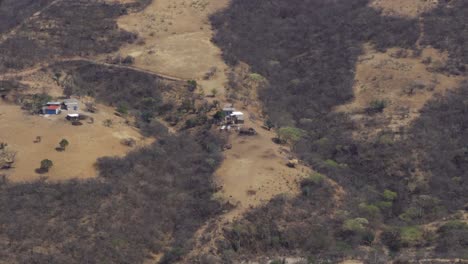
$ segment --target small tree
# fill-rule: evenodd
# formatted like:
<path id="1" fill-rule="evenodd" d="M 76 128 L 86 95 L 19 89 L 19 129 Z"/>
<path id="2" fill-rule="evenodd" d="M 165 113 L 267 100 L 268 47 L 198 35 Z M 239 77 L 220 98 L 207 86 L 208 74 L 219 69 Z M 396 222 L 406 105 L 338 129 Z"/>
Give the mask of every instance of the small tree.
<path id="1" fill-rule="evenodd" d="M 264 121 L 264 126 L 269 130 L 270 130 L 274 127 L 274 123 L 270 120 L 272 119 L 269 119 L 269 118 Z"/>
<path id="2" fill-rule="evenodd" d="M 278 139 L 283 142 L 285 142 L 291 145 L 293 145 L 299 141 L 305 134 L 305 131 L 295 127 L 281 127 L 277 132 Z"/>
<path id="3" fill-rule="evenodd" d="M 69 144 L 69 143 L 66 139 L 62 139 L 59 143 L 60 147 L 60 149 L 64 151 Z"/>
<path id="4" fill-rule="evenodd" d="M 386 108 L 387 104 L 388 104 L 386 100 L 375 100 L 371 101 L 367 110 L 370 114 L 375 113 L 381 113 Z"/>
<path id="5" fill-rule="evenodd" d="M 122 104 L 120 104 L 117 108 L 117 112 L 124 115 L 128 114 L 128 107 L 126 105 Z"/>
<path id="6" fill-rule="evenodd" d="M 196 81 L 194 80 L 188 80 L 187 82 L 187 86 L 189 91 L 192 92 L 195 90 L 196 90 L 196 89 L 198 85 Z"/>
<path id="7" fill-rule="evenodd" d="M 45 159 L 41 161 L 40 166 L 40 170 L 45 172 L 49 171 L 49 169 L 53 166 L 53 162 L 52 161 L 48 159 Z"/>
<path id="8" fill-rule="evenodd" d="M 212 87 L 211 92 L 214 98 L 215 96 L 216 98 L 216 96 L 218 92 L 219 91 L 215 88 L 213 88 Z"/>

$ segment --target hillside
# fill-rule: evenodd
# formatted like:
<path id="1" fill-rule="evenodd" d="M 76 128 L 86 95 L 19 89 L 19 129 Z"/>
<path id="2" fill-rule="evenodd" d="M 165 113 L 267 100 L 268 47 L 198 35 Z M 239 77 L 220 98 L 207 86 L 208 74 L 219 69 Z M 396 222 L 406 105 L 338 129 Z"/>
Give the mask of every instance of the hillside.
<path id="1" fill-rule="evenodd" d="M 232 1 L 229 9 L 213 17 L 212 21 L 218 30 L 214 41 L 223 48 L 223 55 L 230 64 L 245 63 L 268 80 L 270 85 L 259 92 L 267 114 L 278 127 L 295 126 L 306 134 L 294 147 L 294 151 L 314 169 L 338 182 L 347 193 L 343 204 L 329 203 L 330 187 L 313 179 L 301 183 L 303 194 L 294 199 L 280 199 L 250 213 L 227 231 L 221 251 L 227 259 L 276 254 L 280 256 L 307 256 L 317 259 L 341 259 L 349 257 L 386 262 L 395 259 L 400 261 L 437 258 L 466 258 L 466 221 L 463 216 L 467 205 L 467 176 L 464 167 L 466 141 L 465 118 L 466 68 L 465 53 L 468 6 L 465 1 L 445 1 L 427 6 L 421 5 L 421 12 L 415 12 L 416 5 L 406 9 L 391 1 L 287 1 L 239 1 Z M 431 223 L 440 228 L 428 229 L 424 226 Z M 443 225 L 449 218 L 455 221 Z"/>
<path id="2" fill-rule="evenodd" d="M 468 112 L 468 2 L 461 0 L 153 0 L 35 0 L 0 0 L 0 217 L 0 263 L 408 263 L 468 263 Z M 80 119 L 66 120 L 67 109 L 56 115 L 45 111 L 44 104 L 77 100 Z M 242 124 L 229 124 L 227 103 L 242 113 Z"/>

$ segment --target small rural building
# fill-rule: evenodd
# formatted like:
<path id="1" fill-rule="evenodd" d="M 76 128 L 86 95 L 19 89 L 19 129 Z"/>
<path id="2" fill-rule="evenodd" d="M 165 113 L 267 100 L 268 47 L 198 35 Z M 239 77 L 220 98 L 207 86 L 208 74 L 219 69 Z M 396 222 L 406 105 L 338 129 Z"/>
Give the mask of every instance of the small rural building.
<path id="1" fill-rule="evenodd" d="M 62 108 L 70 111 L 70 110 L 74 111 L 78 111 L 79 109 L 79 101 L 76 99 L 64 99 L 62 105 L 63 106 Z"/>
<path id="2" fill-rule="evenodd" d="M 54 115 L 60 114 L 61 110 L 61 102 L 47 102 L 45 106 L 44 106 L 42 110 L 43 114 Z"/>
<path id="3" fill-rule="evenodd" d="M 243 113 L 238 111 L 235 111 L 230 114 L 230 115 L 234 122 L 234 123 L 238 124 L 236 123 L 244 123 L 244 115 Z"/>
<path id="4" fill-rule="evenodd" d="M 236 111 L 236 110 L 233 106 L 232 104 L 227 104 L 223 107 L 223 111 L 226 116 L 230 116 L 232 113 Z"/>

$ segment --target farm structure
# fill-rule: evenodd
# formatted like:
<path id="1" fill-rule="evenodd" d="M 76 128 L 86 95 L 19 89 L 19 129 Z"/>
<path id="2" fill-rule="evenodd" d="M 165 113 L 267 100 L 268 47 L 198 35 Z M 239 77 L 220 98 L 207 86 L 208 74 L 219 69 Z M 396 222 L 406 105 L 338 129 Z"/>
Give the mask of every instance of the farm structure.
<path id="1" fill-rule="evenodd" d="M 74 111 L 78 111 L 79 109 L 79 101 L 77 99 L 73 99 L 67 99 L 63 100 L 62 106 L 62 110 L 63 109 L 70 111 L 70 110 Z"/>
<path id="2" fill-rule="evenodd" d="M 62 103 L 60 102 L 47 102 L 45 106 L 42 108 L 42 112 L 45 114 L 50 115 L 57 115 L 61 113 L 61 107 Z"/>
<path id="3" fill-rule="evenodd" d="M 44 105 L 42 109 L 42 113 L 48 115 L 56 115 L 60 114 L 62 110 L 66 110 L 70 112 L 77 113 L 79 110 L 79 101 L 76 99 L 65 99 L 61 101 L 56 101 L 48 102 Z"/>
<path id="4" fill-rule="evenodd" d="M 223 108 L 222 110 L 225 116 L 225 123 L 229 125 L 230 124 L 243 124 L 244 122 L 244 113 L 237 110 L 233 106 L 232 104 L 226 104 Z"/>

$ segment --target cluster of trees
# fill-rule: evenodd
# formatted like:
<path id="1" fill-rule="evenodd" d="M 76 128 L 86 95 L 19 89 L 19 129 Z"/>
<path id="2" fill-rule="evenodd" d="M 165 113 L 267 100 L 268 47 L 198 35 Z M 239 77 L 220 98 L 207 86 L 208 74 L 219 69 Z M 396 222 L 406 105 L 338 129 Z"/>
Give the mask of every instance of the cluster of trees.
<path id="1" fill-rule="evenodd" d="M 450 5 L 444 4 L 439 5 L 439 7 L 432 11 L 427 13 L 423 16 L 424 26 L 424 35 L 422 40 L 422 44 L 428 44 L 440 50 L 449 52 L 450 60 L 448 64 L 443 66 L 446 71 L 452 74 L 458 74 L 456 75 L 466 74 L 467 71 L 466 66 L 468 63 L 468 52 L 467 48 L 468 36 L 468 21 L 466 18 L 468 11 L 468 2 L 461 0 L 457 0 L 453 1 L 450 1 Z"/>
<path id="2" fill-rule="evenodd" d="M 338 209 L 325 204 L 319 209 L 305 202 L 311 193 L 303 184 L 303 194 L 295 199 L 280 203 L 274 201 L 238 222 L 247 225 L 248 232 L 227 231 L 228 244 L 220 248 L 229 256 L 283 250 L 292 251 L 298 249 L 328 257 L 359 254 L 358 245 L 371 245 L 373 249 L 383 253 L 380 243 L 375 243 L 375 231 L 385 229 L 381 242 L 393 251 L 408 247 L 421 247 L 445 244 L 457 245 L 450 256 L 463 256 L 463 231 L 453 229 L 460 233 L 452 240 L 437 233 L 429 238 L 418 225 L 439 219 L 463 208 L 468 202 L 468 198 L 462 193 L 468 191 L 466 167 L 467 126 L 466 102 L 468 87 L 465 82 L 453 93 L 435 98 L 422 111 L 421 117 L 398 138 L 392 131 L 383 131 L 374 139 L 368 141 L 353 139 L 352 134 L 356 126 L 346 114 L 333 112 L 333 107 L 351 100 L 355 65 L 365 43 L 371 43 L 379 50 L 394 47 L 416 49 L 416 41 L 420 34 L 417 20 L 383 16 L 368 6 L 367 0 L 337 1 L 314 0 L 302 1 L 260 1 L 234 0 L 229 8 L 213 17 L 212 22 L 218 30 L 214 40 L 223 50 L 224 57 L 228 63 L 247 62 L 253 70 L 268 79 L 269 86 L 260 92 L 270 119 L 269 125 L 279 127 L 278 133 L 292 144 L 296 153 L 316 169 L 335 180 L 346 189 L 347 197 Z M 456 10 L 441 2 L 440 7 L 424 16 L 427 34 L 425 41 L 463 60 L 463 51 L 466 47 L 462 32 L 466 27 L 466 1 L 451 1 L 451 5 L 460 7 Z M 386 105 L 386 101 L 375 101 L 369 107 L 369 114 L 381 112 Z M 283 226 L 292 216 L 306 211 L 313 220 L 303 217 L 294 224 Z M 313 237 L 323 238 L 318 249 L 304 245 L 316 242 Z M 427 249 L 427 254 L 442 256 L 441 251 Z M 289 234 L 289 228 L 300 227 L 294 236 Z M 268 211 L 276 211 L 278 215 L 268 217 Z M 463 67 L 458 67 L 458 74 L 463 73 Z M 329 213 L 338 211 L 339 215 L 333 216 Z M 302 234 L 310 234 L 302 240 Z M 273 219 L 271 225 L 265 222 Z M 322 194 L 315 199 L 323 199 Z M 451 34 L 440 34 L 446 31 Z"/>
<path id="3" fill-rule="evenodd" d="M 14 27 L 18 25 L 38 11 L 46 6 L 54 0 L 40 0 L 36 1 L 18 0 L 2 0 L 0 3 L 0 34 L 10 31 Z"/>
<path id="4" fill-rule="evenodd" d="M 66 76 L 60 83 L 63 87 L 66 95 L 92 96 L 99 101 L 115 107 L 117 112 L 122 115 L 133 115 L 137 117 L 137 126 L 147 135 L 163 133 L 164 128 L 154 119 L 158 116 L 163 117 L 170 125 L 180 124 L 180 129 L 188 129 L 204 125 L 211 126 L 209 112 L 217 106 L 218 102 L 209 103 L 201 100 L 193 92 L 197 85 L 195 81 L 183 82 L 163 80 L 157 76 L 131 69 L 96 64 L 85 61 L 71 61 L 56 63 L 49 68 L 53 72 L 66 71 Z"/>

